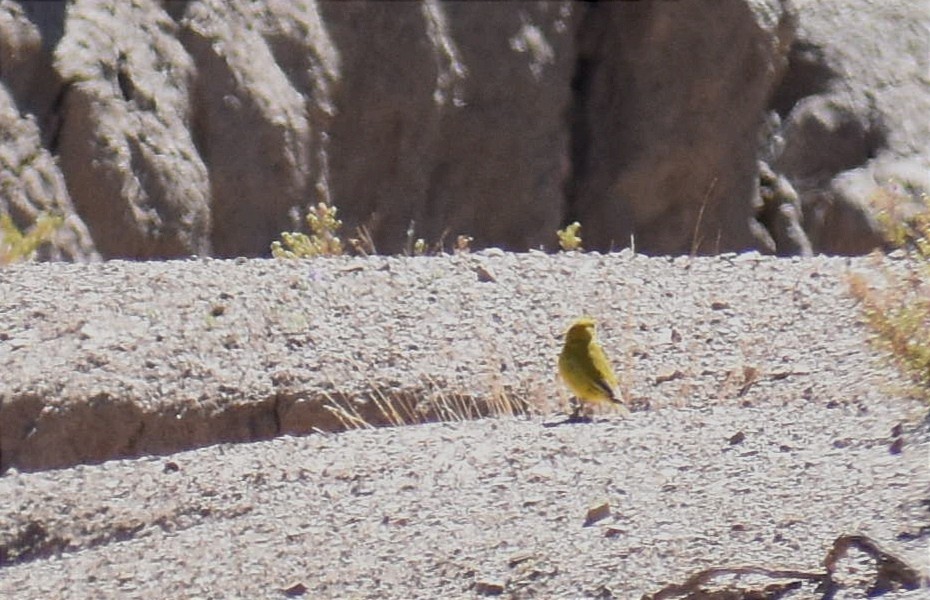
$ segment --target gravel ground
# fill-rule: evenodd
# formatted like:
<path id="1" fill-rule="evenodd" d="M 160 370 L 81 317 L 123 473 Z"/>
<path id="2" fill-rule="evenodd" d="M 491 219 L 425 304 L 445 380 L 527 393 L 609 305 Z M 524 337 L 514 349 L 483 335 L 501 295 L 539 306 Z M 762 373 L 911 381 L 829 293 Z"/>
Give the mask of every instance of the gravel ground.
<path id="1" fill-rule="evenodd" d="M 0 480 L 0 597 L 284 597 L 287 589 L 308 597 L 594 597 L 639 598 L 704 568 L 742 565 L 817 572 L 838 535 L 863 534 L 926 575 L 930 529 L 930 447 L 925 406 L 905 395 L 905 381 L 870 348 L 844 281 L 848 271 L 876 272 L 868 259 L 778 259 L 749 255 L 674 260 L 631 255 L 516 255 L 490 251 L 457 257 L 341 259 L 310 261 L 199 261 L 21 266 L 0 270 L 2 465 L 9 470 Z M 543 427 L 543 415 L 279 438 L 335 426 L 324 400 L 337 395 L 365 415 L 375 394 L 483 400 L 507 397 L 546 415 L 565 401 L 553 374 L 561 330 L 581 312 L 599 319 L 601 341 L 617 366 L 635 409 L 628 417 L 605 411 L 592 423 Z M 885 597 L 929 597 L 925 589 Z M 588 514 L 604 517 L 586 528 Z M 166 456 L 107 460 L 155 453 Z"/>

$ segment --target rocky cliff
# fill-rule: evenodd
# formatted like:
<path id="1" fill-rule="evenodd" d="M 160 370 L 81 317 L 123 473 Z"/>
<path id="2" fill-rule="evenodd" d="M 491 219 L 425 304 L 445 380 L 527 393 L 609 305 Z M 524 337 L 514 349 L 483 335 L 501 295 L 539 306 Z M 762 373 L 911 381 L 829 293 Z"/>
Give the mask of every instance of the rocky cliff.
<path id="1" fill-rule="evenodd" d="M 296 229 L 308 204 L 326 201 L 338 205 L 349 232 L 364 225 L 380 252 L 397 252 L 412 233 L 434 243 L 468 233 L 477 247 L 496 246 L 514 250 L 555 246 L 555 229 L 577 219 L 588 247 L 599 250 L 629 246 L 654 254 L 756 249 L 777 254 L 860 253 L 877 246 L 875 204 L 908 204 L 930 190 L 930 80 L 930 3 L 901 0 L 732 0 L 725 2 L 396 2 L 77 0 L 70 2 L 0 2 L 0 7 L 0 208 L 24 228 L 43 210 L 65 214 L 67 223 L 49 256 L 72 259 L 263 255 L 282 230 Z"/>

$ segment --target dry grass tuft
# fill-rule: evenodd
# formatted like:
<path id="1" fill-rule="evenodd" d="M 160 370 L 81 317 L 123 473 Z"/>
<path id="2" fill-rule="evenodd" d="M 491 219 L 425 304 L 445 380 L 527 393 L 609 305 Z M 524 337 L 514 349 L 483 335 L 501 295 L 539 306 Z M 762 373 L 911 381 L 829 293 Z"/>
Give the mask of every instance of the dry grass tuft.
<path id="1" fill-rule="evenodd" d="M 459 422 L 489 417 L 513 417 L 524 416 L 538 412 L 536 404 L 527 399 L 527 394 L 508 390 L 501 386 L 494 387 L 489 395 L 480 397 L 462 392 L 449 391 L 447 384 L 428 380 L 422 389 L 401 391 L 373 388 L 361 398 L 342 394 L 327 394 L 324 408 L 334 416 L 344 430 L 369 429 L 380 427 L 396 427 L 437 422 Z"/>
<path id="2" fill-rule="evenodd" d="M 915 211 L 909 195 L 885 188 L 875 200 L 874 205 L 882 207 L 879 219 L 883 226 L 889 246 L 898 249 L 904 257 L 898 268 L 882 267 L 878 280 L 871 280 L 858 273 L 850 275 L 849 284 L 852 295 L 861 303 L 865 321 L 872 328 L 876 345 L 888 351 L 896 363 L 919 387 L 920 395 L 930 401 L 930 198 L 925 193 L 921 199 L 922 209 Z"/>

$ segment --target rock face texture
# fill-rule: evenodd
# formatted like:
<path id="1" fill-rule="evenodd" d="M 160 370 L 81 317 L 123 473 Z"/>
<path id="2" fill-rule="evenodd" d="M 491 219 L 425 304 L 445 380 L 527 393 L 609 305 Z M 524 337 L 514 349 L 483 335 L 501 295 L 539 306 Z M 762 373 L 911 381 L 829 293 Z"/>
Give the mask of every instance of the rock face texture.
<path id="1" fill-rule="evenodd" d="M 23 113 L 34 117 L 43 131 L 50 130 L 57 111 L 56 102 L 61 89 L 61 77 L 54 67 L 49 43 L 56 43 L 60 35 L 60 31 L 54 42 L 50 38 L 54 34 L 46 30 L 44 34 L 40 26 L 49 22 L 63 22 L 64 3 L 28 3 L 24 5 L 5 1 L 0 6 L 0 81 Z"/>
<path id="2" fill-rule="evenodd" d="M 65 220 L 52 242 L 41 250 L 43 258 L 84 261 L 99 258 L 85 223 L 74 209 L 65 181 L 42 133 L 43 127 L 47 132 L 54 114 L 53 105 L 60 86 L 56 71 L 52 69 L 49 55 L 42 49 L 42 39 L 38 29 L 17 5 L 0 7 L 0 80 L 5 84 L 0 86 L 0 210 L 9 215 L 17 227 L 25 231 L 42 212 L 60 214 Z"/>
<path id="3" fill-rule="evenodd" d="M 214 228 L 211 236 L 217 254 L 226 256 L 267 254 L 269 241 L 297 225 L 290 212 L 328 197 L 315 192 L 315 183 L 325 191 L 325 131 L 332 108 L 329 88 L 338 68 L 337 57 L 314 2 L 271 2 L 266 5 L 246 1 L 226 2 L 218 0 L 190 4 L 183 19 L 181 39 L 198 68 L 194 122 L 196 139 L 210 171 Z"/>
<path id="4" fill-rule="evenodd" d="M 569 107 L 574 51 L 574 24 L 578 8 L 568 3 L 478 4 L 429 2 L 418 4 L 325 3 L 320 6 L 343 60 L 343 79 L 338 89 L 337 112 L 331 136 L 332 193 L 337 205 L 344 207 L 348 222 L 365 224 L 373 231 L 377 248 L 393 252 L 401 249 L 412 222 L 414 235 L 432 242 L 462 234 L 473 235 L 478 246 L 495 244 L 519 250 L 551 243 L 562 219 L 563 190 L 568 174 L 568 130 L 564 119 Z M 359 31 L 381 31 L 376 40 L 359 36 Z"/>
<path id="5" fill-rule="evenodd" d="M 826 253 L 854 254 L 868 251 L 882 243 L 874 212 L 893 200 L 903 212 L 930 192 L 930 97 L 930 1 L 859 2 L 795 0 L 800 17 L 795 40 L 789 55 L 789 68 L 774 97 L 772 106 L 777 115 L 780 150 L 772 156 L 774 168 L 790 180 L 802 199 L 805 228 L 815 249 Z"/>
<path id="6" fill-rule="evenodd" d="M 105 257 L 158 258 L 209 253 L 210 201 L 208 173 L 191 137 L 190 96 L 193 61 L 177 39 L 177 26 L 154 0 L 128 3 L 103 0 L 83 0 L 69 6 L 64 35 L 56 50 L 56 66 L 66 85 L 62 92 L 61 125 L 56 135 L 61 167 L 77 209 L 89 225 L 98 248 Z"/>
<path id="7" fill-rule="evenodd" d="M 458 234 L 472 235 L 475 247 L 555 248 L 555 229 L 578 219 L 588 249 L 630 246 L 654 254 L 756 249 L 775 254 L 860 253 L 880 244 L 874 212 L 888 203 L 909 207 L 928 190 L 928 134 L 930 9 L 927 2 L 736 0 L 707 7 L 680 2 L 395 2 L 83 0 L 35 3 L 0 0 L 0 79 L 12 121 L 31 120 L 38 129 L 38 149 L 6 130 L 1 168 L 9 189 L 26 186 L 17 167 L 34 154 L 50 157 L 48 178 L 65 182 L 30 191 L 35 209 L 64 212 L 71 232 L 58 242 L 57 256 L 155 258 L 200 254 L 264 256 L 281 231 L 299 228 L 307 206 L 323 201 L 339 206 L 349 237 L 363 226 L 379 252 L 398 252 L 415 237 L 448 247 Z M 69 248 L 83 223 L 92 238 L 93 250 Z M 0 211 L 16 212 L 12 193 L 0 195 Z"/>
<path id="8" fill-rule="evenodd" d="M 585 45 L 581 50 L 579 125 L 581 140 L 576 145 L 576 202 L 572 209 L 596 247 L 625 246 L 634 235 L 637 247 L 652 252 L 675 254 L 761 247 L 766 238 L 757 236 L 753 226 L 756 209 L 750 201 L 758 187 L 756 151 L 763 112 L 769 96 L 784 69 L 795 17 L 781 2 L 700 4 L 671 2 L 600 3 L 586 13 L 580 33 Z"/>
<path id="9" fill-rule="evenodd" d="M 87 228 L 75 210 L 60 170 L 54 159 L 42 144 L 38 127 L 33 118 L 24 118 L 16 109 L 9 94 L 0 86 L 0 195 L 5 206 L 5 211 L 19 230 L 26 230 L 43 213 L 52 213 L 64 216 L 64 220 L 51 242 L 42 248 L 39 257 L 54 260 L 88 261 L 99 257 Z"/>

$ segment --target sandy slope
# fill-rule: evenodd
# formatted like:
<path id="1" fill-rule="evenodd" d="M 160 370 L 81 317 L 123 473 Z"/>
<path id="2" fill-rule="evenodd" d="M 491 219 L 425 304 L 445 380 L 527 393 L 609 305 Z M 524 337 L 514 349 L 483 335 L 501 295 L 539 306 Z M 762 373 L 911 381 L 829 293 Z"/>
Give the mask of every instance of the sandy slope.
<path id="1" fill-rule="evenodd" d="M 283 597 L 282 590 L 301 584 L 309 597 L 451 597 L 498 593 L 512 597 L 641 597 L 703 568 L 741 564 L 817 571 L 836 536 L 861 532 L 927 574 L 930 480 L 925 408 L 903 395 L 902 379 L 869 347 L 843 279 L 848 269 L 869 270 L 868 261 L 840 259 L 778 260 L 753 256 L 671 260 L 617 255 L 511 255 L 495 252 L 430 259 L 343 259 L 312 262 L 210 261 L 82 266 L 42 265 L 0 270 L 2 413 L 31 393 L 43 407 L 4 465 L 30 465 L 30 452 L 72 464 L 97 459 L 81 449 L 96 444 L 116 457 L 158 451 L 162 456 L 28 473 L 9 471 L 0 480 L 0 597 Z M 287 412 L 334 388 L 360 404 L 371 387 L 484 397 L 504 390 L 548 411 L 560 400 L 552 375 L 560 328 L 581 311 L 602 321 L 602 339 L 640 408 L 627 419 L 605 412 L 595 423 L 543 428 L 541 416 L 313 435 L 181 450 L 228 438 L 247 442 L 314 425 L 315 411 Z M 132 419 L 113 417 L 102 397 L 134 405 L 139 423 L 161 423 L 151 415 L 177 414 L 174 428 L 132 430 Z M 272 411 L 269 428 L 228 428 L 238 414 L 254 419 Z M 131 443 L 100 444 L 100 438 L 119 438 L 121 422 L 135 433 Z M 607 503 L 608 516 L 585 528 L 588 510 Z M 106 423 L 96 430 L 65 426 L 71 420 Z M 922 590 L 885 597 L 920 597 Z M 898 436 L 904 451 L 889 451 Z"/>

